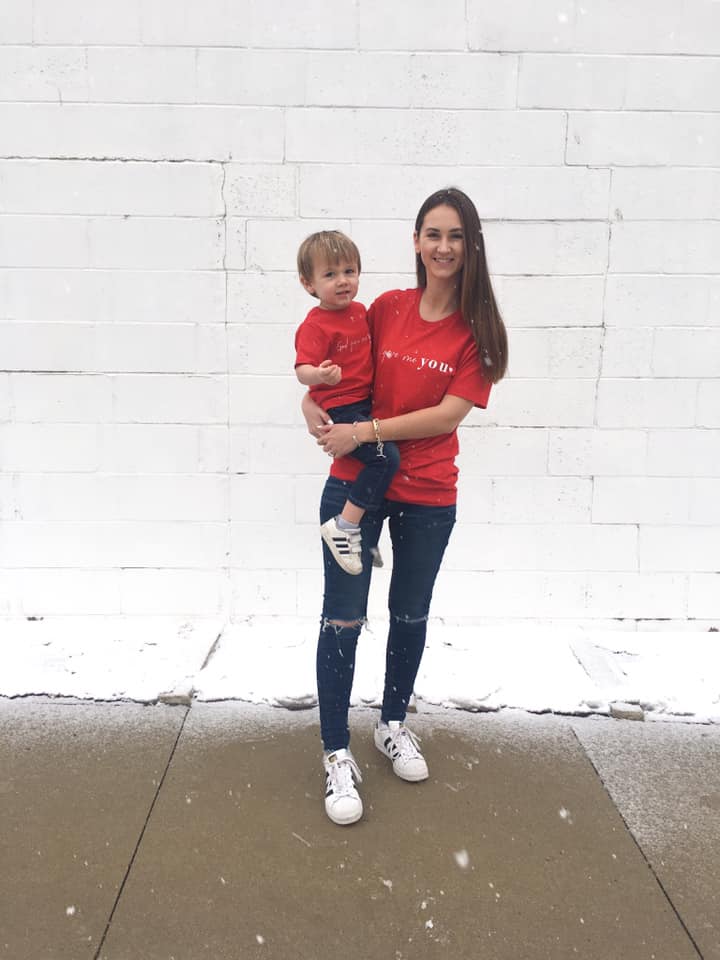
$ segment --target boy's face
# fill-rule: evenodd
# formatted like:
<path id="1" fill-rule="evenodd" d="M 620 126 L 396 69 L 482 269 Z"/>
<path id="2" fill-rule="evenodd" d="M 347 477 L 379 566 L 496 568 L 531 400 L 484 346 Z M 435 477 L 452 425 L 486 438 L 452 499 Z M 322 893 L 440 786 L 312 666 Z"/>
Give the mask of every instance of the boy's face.
<path id="1" fill-rule="evenodd" d="M 315 265 L 311 282 L 301 277 L 301 284 L 308 292 L 318 297 L 322 308 L 330 310 L 340 310 L 346 308 L 353 300 L 357 294 L 359 282 L 359 272 L 357 263 L 345 260 L 341 260 L 333 264 L 322 262 Z"/>

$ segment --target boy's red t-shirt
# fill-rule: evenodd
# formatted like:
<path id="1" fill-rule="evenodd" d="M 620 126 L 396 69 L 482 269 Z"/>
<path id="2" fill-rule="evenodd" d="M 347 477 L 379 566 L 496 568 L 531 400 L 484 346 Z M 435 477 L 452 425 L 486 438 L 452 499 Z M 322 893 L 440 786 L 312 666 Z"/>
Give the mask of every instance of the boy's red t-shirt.
<path id="1" fill-rule="evenodd" d="M 309 387 L 310 395 L 315 402 L 324 409 L 365 400 L 370 396 L 373 377 L 373 364 L 370 335 L 366 308 L 360 303 L 353 301 L 347 308 L 335 311 L 314 307 L 299 327 L 295 337 L 296 360 L 294 365 L 309 364 L 316 366 L 328 358 L 342 368 L 342 380 L 334 386 L 322 384 Z"/>
<path id="2" fill-rule="evenodd" d="M 368 310 L 368 321 L 372 338 L 375 367 L 372 408 L 374 416 L 381 420 L 438 404 L 446 394 L 458 396 L 482 408 L 487 406 L 491 385 L 485 374 L 472 333 L 459 311 L 434 323 L 423 320 L 419 313 L 420 289 L 390 291 L 380 296 Z M 458 471 L 454 461 L 459 449 L 457 431 L 448 434 L 425 439 L 397 441 L 401 456 L 400 467 L 386 493 L 388 499 L 425 505 L 446 506 L 456 503 L 456 482 Z M 344 480 L 354 480 L 361 468 L 360 463 L 347 456 L 334 461 L 330 474 Z"/>

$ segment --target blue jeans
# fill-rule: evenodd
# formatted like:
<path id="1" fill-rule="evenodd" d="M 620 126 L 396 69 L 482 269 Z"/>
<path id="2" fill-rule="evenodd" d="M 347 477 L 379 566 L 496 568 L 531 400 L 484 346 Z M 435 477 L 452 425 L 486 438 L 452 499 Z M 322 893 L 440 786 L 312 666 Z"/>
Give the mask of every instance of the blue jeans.
<path id="1" fill-rule="evenodd" d="M 363 573 L 355 576 L 344 573 L 323 542 L 325 586 L 316 664 L 322 740 L 326 751 L 346 748 L 349 743 L 348 713 L 353 679 L 357 641 L 365 619 L 372 567 L 370 548 L 377 545 L 384 520 L 388 519 L 393 552 L 393 568 L 388 601 L 390 622 L 386 653 L 386 668 L 381 720 L 404 720 L 424 649 L 428 616 L 434 584 L 455 520 L 456 506 L 434 507 L 384 500 L 379 510 L 367 512 L 361 522 Z M 320 517 L 322 523 L 340 511 L 352 484 L 329 476 L 321 498 Z M 334 621 L 350 622 L 353 626 L 339 626 Z"/>
<path id="2" fill-rule="evenodd" d="M 399 467 L 400 456 L 397 444 L 387 441 L 383 445 L 383 456 L 379 456 L 376 443 L 364 443 L 348 455 L 362 463 L 364 467 L 350 486 L 347 499 L 356 506 L 366 510 L 379 510 L 386 491 Z M 335 423 L 351 423 L 371 420 L 371 404 L 369 400 L 330 408 L 326 411 Z"/>

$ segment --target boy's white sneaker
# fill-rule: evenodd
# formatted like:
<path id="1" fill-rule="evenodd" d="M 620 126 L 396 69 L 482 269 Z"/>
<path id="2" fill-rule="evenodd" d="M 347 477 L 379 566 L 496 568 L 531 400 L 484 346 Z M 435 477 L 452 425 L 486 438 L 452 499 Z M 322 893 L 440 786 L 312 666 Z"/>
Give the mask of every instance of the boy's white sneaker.
<path id="1" fill-rule="evenodd" d="M 402 779 L 413 782 L 427 779 L 429 775 L 427 764 L 418 746 L 419 738 L 414 734 L 400 721 L 391 721 L 387 724 L 378 722 L 374 730 L 374 741 L 377 748 L 392 761 L 394 773 Z"/>
<path id="2" fill-rule="evenodd" d="M 360 770 L 350 750 L 340 749 L 324 755 L 323 760 L 326 773 L 326 784 L 325 807 L 328 817 L 335 823 L 341 825 L 349 825 L 360 819 L 363 812 L 363 805 L 355 784 L 362 781 Z"/>
<path id="3" fill-rule="evenodd" d="M 361 536 L 360 529 L 354 530 L 341 530 L 337 524 L 337 518 L 333 517 L 321 525 L 321 535 L 331 552 L 334 558 L 344 571 L 352 575 L 358 575 L 362 573 L 361 549 Z"/>

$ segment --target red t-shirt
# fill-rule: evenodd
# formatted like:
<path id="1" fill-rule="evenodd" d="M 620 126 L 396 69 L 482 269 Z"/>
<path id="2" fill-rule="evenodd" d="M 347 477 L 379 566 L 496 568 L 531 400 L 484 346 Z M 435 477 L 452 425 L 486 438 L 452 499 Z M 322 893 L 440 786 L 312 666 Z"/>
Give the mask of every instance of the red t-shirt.
<path id="1" fill-rule="evenodd" d="M 370 396 L 373 377 L 373 364 L 370 335 L 366 308 L 358 302 L 352 302 L 347 308 L 335 311 L 314 307 L 297 330 L 295 338 L 296 360 L 294 365 L 309 364 L 316 366 L 328 358 L 342 368 L 342 379 L 334 386 L 321 384 L 309 387 L 311 398 L 324 409 L 365 400 Z"/>
<path id="2" fill-rule="evenodd" d="M 381 420 L 436 405 L 448 394 L 460 397 L 482 408 L 487 406 L 491 385 L 485 374 L 472 333 L 459 311 L 434 323 L 423 320 L 419 313 L 420 289 L 390 291 L 380 296 L 368 310 L 368 321 L 372 336 L 375 371 L 372 408 L 374 416 Z M 457 430 L 452 433 L 430 438 L 398 441 L 401 457 L 400 467 L 386 494 L 387 499 L 424 505 L 441 506 L 455 504 L 457 469 L 454 462 L 458 449 Z M 330 474 L 344 480 L 354 480 L 362 465 L 347 455 L 333 463 Z"/>

